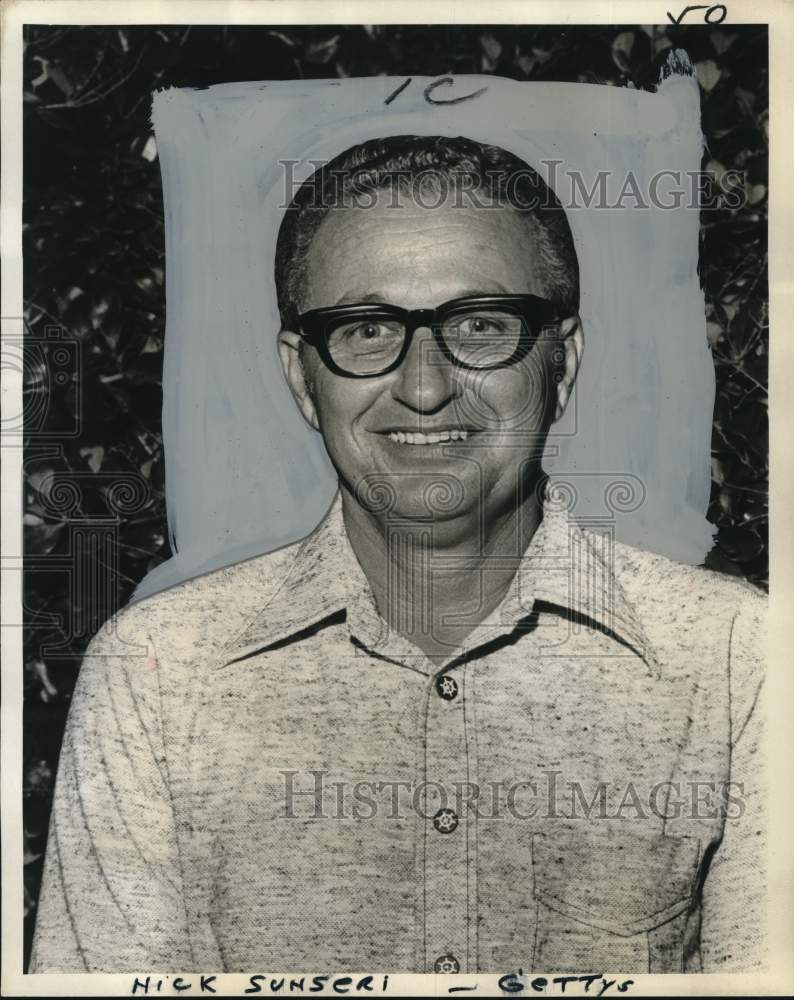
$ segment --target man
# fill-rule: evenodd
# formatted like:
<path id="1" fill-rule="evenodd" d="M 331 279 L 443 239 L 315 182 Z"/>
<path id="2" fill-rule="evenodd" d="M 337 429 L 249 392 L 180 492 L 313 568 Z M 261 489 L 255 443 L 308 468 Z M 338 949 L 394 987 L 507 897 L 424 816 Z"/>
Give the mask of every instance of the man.
<path id="1" fill-rule="evenodd" d="M 537 175 L 506 151 L 464 139 L 401 137 L 376 140 L 345 152 L 302 186 L 281 225 L 276 265 L 282 363 L 298 407 L 323 438 L 339 476 L 340 492 L 324 522 L 302 543 L 206 575 L 131 606 L 93 640 L 80 675 L 62 754 L 32 971 L 175 969 L 213 971 L 316 969 L 431 972 L 536 970 L 653 972 L 748 970 L 763 963 L 764 823 L 759 753 L 764 601 L 748 586 L 586 534 L 567 516 L 563 490 L 547 484 L 540 459 L 549 428 L 565 409 L 583 353 L 576 254 L 565 213 Z"/>

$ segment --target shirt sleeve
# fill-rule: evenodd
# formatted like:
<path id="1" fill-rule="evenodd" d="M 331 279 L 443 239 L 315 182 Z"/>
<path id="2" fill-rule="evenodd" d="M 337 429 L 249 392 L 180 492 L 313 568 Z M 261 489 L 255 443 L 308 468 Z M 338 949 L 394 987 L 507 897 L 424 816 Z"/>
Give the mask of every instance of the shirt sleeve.
<path id="1" fill-rule="evenodd" d="M 104 627 L 89 644 L 76 685 L 61 752 L 30 966 L 30 972 L 121 972 L 190 966 L 190 956 L 178 848 L 161 721 L 158 671 L 162 669 L 145 629 L 123 628 L 131 637 L 123 642 L 116 630 L 128 616 L 123 614 Z"/>
<path id="2" fill-rule="evenodd" d="M 766 659 L 766 600 L 759 595 L 754 595 L 735 617 L 730 641 L 731 783 L 723 838 L 718 847 L 704 884 L 701 947 L 704 972 L 738 972 L 761 971 L 766 965 L 766 902 L 767 898 L 766 815 L 767 790 L 764 763 L 764 679 Z"/>

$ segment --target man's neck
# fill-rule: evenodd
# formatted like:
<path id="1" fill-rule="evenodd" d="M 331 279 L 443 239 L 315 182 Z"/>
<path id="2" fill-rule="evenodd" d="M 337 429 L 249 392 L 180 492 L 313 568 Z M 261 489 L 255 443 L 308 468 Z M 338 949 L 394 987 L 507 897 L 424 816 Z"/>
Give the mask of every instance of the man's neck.
<path id="1" fill-rule="evenodd" d="M 429 657 L 440 662 L 454 654 L 471 630 L 489 615 L 504 598 L 526 550 L 542 518 L 542 509 L 533 490 L 522 503 L 480 519 L 474 513 L 470 522 L 405 520 L 371 513 L 365 510 L 343 487 L 342 504 L 345 527 L 353 549 L 372 590 L 379 613 L 391 628 L 409 639 Z"/>

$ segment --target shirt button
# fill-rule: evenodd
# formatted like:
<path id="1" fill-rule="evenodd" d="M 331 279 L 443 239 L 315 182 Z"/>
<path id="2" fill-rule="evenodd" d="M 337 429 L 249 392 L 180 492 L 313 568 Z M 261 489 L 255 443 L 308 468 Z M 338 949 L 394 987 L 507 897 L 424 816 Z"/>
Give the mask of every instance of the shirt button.
<path id="1" fill-rule="evenodd" d="M 459 820 L 457 814 L 452 810 L 448 808 L 443 808 L 438 810 L 433 819 L 434 828 L 440 833 L 444 834 L 451 833 L 457 828 Z"/>
<path id="2" fill-rule="evenodd" d="M 434 968 L 435 972 L 441 974 L 455 974 L 460 972 L 460 964 L 453 954 L 448 953 L 435 959 Z"/>
<path id="3" fill-rule="evenodd" d="M 438 694 L 442 699 L 450 701 L 457 697 L 459 690 L 458 684 L 454 678 L 449 675 L 440 675 L 436 680 L 436 689 Z"/>

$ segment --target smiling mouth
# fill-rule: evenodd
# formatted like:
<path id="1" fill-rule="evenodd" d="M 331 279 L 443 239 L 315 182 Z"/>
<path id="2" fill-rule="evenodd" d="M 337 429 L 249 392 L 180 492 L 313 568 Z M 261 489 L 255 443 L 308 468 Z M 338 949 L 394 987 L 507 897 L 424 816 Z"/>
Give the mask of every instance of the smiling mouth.
<path id="1" fill-rule="evenodd" d="M 413 445 L 432 445 L 457 441 L 466 441 L 470 432 L 466 430 L 444 430 L 430 433 L 393 431 L 386 435 L 393 443 Z"/>

